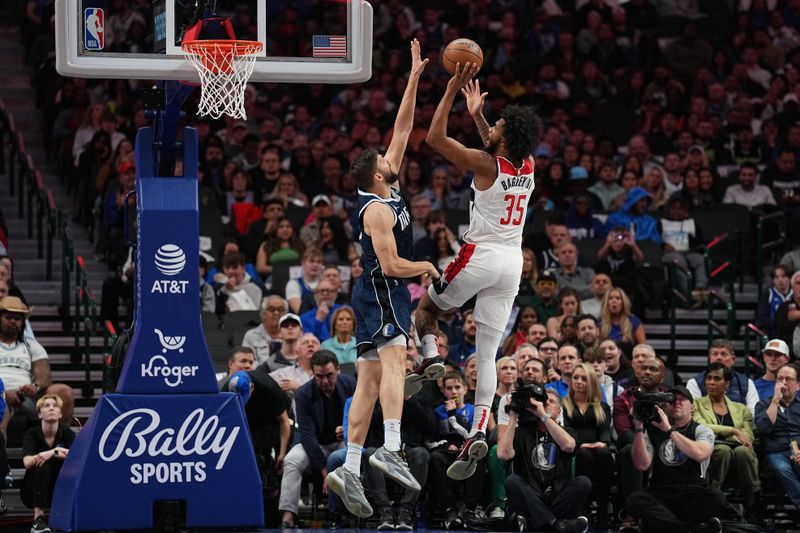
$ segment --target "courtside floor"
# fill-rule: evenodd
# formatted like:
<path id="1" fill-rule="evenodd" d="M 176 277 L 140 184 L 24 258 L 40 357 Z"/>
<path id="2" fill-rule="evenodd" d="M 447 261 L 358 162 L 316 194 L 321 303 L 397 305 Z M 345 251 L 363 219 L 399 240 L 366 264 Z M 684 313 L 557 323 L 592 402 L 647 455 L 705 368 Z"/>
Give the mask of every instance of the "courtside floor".
<path id="1" fill-rule="evenodd" d="M 256 533 L 325 533 L 333 531 L 344 533 L 374 533 L 378 530 L 372 529 L 342 529 L 332 530 L 325 528 L 299 528 L 295 529 L 270 529 L 248 530 L 199 530 L 217 533 L 243 533 L 246 531 L 253 531 Z M 0 521 L 0 532 L 5 533 L 29 533 L 31 520 L 14 520 L 12 524 L 11 521 Z M 453 530 L 417 529 L 413 531 L 424 531 L 428 533 L 476 533 L 471 530 Z M 797 529 L 764 529 L 761 531 L 772 533 L 795 533 L 800 532 L 800 524 L 798 524 Z M 156 530 L 139 530 L 151 532 Z M 589 530 L 597 533 L 599 530 Z M 174 533 L 182 533 L 180 530 Z M 602 533 L 607 532 L 604 529 Z"/>

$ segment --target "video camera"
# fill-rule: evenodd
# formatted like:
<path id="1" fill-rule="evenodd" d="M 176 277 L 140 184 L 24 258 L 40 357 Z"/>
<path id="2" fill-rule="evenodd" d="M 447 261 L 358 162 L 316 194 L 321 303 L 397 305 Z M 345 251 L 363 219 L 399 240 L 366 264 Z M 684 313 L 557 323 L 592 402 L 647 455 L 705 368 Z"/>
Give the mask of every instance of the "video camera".
<path id="1" fill-rule="evenodd" d="M 648 393 L 642 392 L 641 390 L 635 389 L 633 393 L 635 400 L 633 404 L 633 417 L 643 422 L 650 422 L 657 418 L 656 406 L 665 403 L 671 403 L 675 401 L 675 395 L 670 392 Z"/>
<path id="2" fill-rule="evenodd" d="M 533 383 L 525 383 L 522 378 L 518 378 L 516 389 L 512 392 L 510 402 L 504 407 L 507 413 L 513 411 L 519 414 L 520 422 L 535 418 L 531 410 L 530 400 L 534 399 L 546 405 L 548 397 L 547 393 L 543 386 Z"/>

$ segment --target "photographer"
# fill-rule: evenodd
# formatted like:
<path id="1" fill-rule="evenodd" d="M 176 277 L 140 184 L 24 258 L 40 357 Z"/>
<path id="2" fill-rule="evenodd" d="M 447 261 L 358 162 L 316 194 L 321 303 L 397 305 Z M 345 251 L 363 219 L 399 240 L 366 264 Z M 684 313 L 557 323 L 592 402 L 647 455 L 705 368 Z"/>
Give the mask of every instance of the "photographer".
<path id="1" fill-rule="evenodd" d="M 644 475 L 634 467 L 632 459 L 632 445 L 635 437 L 633 422 L 633 408 L 635 400 L 634 392 L 638 391 L 645 394 L 654 394 L 668 390 L 663 384 L 664 378 L 664 364 L 660 359 L 651 356 L 644 359 L 635 367 L 634 372 L 639 385 L 628 389 L 614 399 L 613 420 L 618 439 L 619 450 L 616 458 L 619 467 L 621 491 L 624 498 L 628 498 L 632 493 L 643 488 Z M 623 520 L 623 527 L 635 527 L 636 521 L 631 516 Z"/>
<path id="2" fill-rule="evenodd" d="M 647 429 L 642 421 L 635 418 L 633 422 L 635 435 L 634 439 L 632 457 L 635 468 L 643 472 L 653 468 L 648 489 L 635 492 L 628 498 L 626 508 L 631 515 L 642 520 L 646 531 L 661 532 L 689 531 L 699 523 L 706 522 L 709 530 L 721 531 L 721 525 L 718 518 L 723 512 L 727 504 L 725 497 L 718 489 L 709 487 L 707 472 L 714 446 L 714 434 L 710 428 L 692 420 L 693 399 L 691 394 L 685 387 L 675 387 L 670 392 L 674 395 L 669 417 L 659 406 L 655 407 L 657 417 L 649 423 Z"/>
<path id="3" fill-rule="evenodd" d="M 582 533 L 588 529 L 588 519 L 578 515 L 591 491 L 591 481 L 583 475 L 571 480 L 569 464 L 570 455 L 576 448 L 576 438 L 556 422 L 560 409 L 560 397 L 554 389 L 547 389 L 546 407 L 542 404 L 543 397 L 528 399 L 529 406 L 522 406 L 513 400 L 509 404 L 509 421 L 507 429 L 499 437 L 497 455 L 500 460 L 513 461 L 514 473 L 505 480 L 505 487 L 509 503 L 517 513 L 519 530 L 538 530 L 549 526 L 557 531 Z"/>
<path id="4" fill-rule="evenodd" d="M 504 483 L 508 473 L 508 462 L 498 459 L 497 452 L 498 445 L 496 444 L 490 448 L 487 463 L 487 472 L 489 480 L 489 502 L 502 501 L 506 498 Z M 521 373 L 522 377 L 517 379 L 516 390 L 532 384 L 542 386 L 545 381 L 545 363 L 535 358 L 530 358 L 522 366 Z M 506 407 L 511 399 L 513 393 L 509 393 L 500 398 L 497 410 L 497 438 L 499 442 L 503 433 L 508 429 L 510 421 L 509 411 Z M 504 507 L 502 504 L 495 509 L 491 510 L 487 516 L 491 518 L 502 518 L 501 514 Z"/>

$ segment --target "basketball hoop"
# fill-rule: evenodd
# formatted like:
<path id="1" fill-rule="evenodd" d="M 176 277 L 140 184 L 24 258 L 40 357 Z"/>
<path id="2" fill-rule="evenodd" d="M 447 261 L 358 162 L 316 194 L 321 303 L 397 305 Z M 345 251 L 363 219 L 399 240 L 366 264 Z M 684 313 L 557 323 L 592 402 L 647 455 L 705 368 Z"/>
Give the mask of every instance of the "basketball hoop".
<path id="1" fill-rule="evenodd" d="M 234 118 L 247 119 L 244 104 L 244 93 L 246 84 L 254 69 L 256 54 L 262 50 L 264 44 L 257 41 L 235 40 L 192 40 L 181 43 L 187 60 L 198 70 L 202 90 L 198 111 L 199 115 L 207 115 L 216 119 L 225 114 Z"/>

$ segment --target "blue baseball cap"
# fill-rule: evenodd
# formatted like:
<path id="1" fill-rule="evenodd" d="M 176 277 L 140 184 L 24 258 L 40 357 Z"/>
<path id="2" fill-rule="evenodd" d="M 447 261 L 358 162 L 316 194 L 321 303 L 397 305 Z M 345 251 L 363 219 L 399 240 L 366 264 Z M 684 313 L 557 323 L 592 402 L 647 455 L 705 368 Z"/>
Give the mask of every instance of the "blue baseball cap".
<path id="1" fill-rule="evenodd" d="M 552 151 L 547 144 L 540 144 L 536 149 L 534 155 L 535 157 L 539 157 L 552 158 Z"/>
<path id="2" fill-rule="evenodd" d="M 570 169 L 570 180 L 582 180 L 590 178 L 587 171 L 583 166 L 575 166 Z"/>

